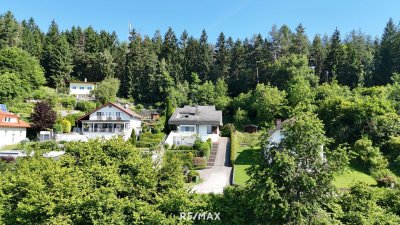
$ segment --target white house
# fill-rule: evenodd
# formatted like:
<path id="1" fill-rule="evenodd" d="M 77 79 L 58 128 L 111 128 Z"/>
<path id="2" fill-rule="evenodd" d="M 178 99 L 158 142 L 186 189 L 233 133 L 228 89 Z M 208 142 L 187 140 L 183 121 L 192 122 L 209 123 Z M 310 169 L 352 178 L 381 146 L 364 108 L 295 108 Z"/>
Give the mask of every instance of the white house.
<path id="1" fill-rule="evenodd" d="M 26 139 L 26 128 L 29 128 L 30 126 L 29 124 L 23 121 L 16 115 L 12 113 L 8 112 L 0 111 L 0 146 L 15 144 L 20 142 L 25 139 Z"/>
<path id="2" fill-rule="evenodd" d="M 90 92 L 95 89 L 96 85 L 96 82 L 87 82 L 87 79 L 84 80 L 86 81 L 71 81 L 69 87 L 69 93 L 70 95 L 74 95 L 78 98 L 86 98 L 91 96 Z"/>
<path id="3" fill-rule="evenodd" d="M 141 130 L 141 116 L 131 110 L 127 106 L 123 106 L 116 103 L 108 102 L 110 103 L 105 104 L 83 116 L 77 120 L 78 126 L 81 130 L 81 132 L 87 136 L 92 137 L 122 136 L 126 141 L 131 135 L 132 131 L 135 131 L 137 137 Z"/>
<path id="4" fill-rule="evenodd" d="M 175 126 L 175 130 L 171 131 L 166 140 L 165 143 L 171 145 L 193 145 L 194 141 L 199 137 L 203 142 L 210 138 L 212 142 L 217 142 L 220 134 L 219 127 L 223 125 L 222 118 L 222 111 L 215 110 L 215 106 L 197 106 L 193 107 L 189 106 L 185 106 L 182 108 L 177 108 L 173 114 L 170 118 L 168 122 L 169 125 Z"/>

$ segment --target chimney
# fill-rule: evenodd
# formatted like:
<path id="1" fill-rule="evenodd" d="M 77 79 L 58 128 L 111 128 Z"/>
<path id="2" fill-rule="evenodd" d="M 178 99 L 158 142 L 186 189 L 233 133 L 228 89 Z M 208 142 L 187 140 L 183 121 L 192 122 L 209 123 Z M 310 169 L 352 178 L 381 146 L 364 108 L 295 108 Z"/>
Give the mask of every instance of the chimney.
<path id="1" fill-rule="evenodd" d="M 124 106 L 125 109 L 128 109 L 129 107 L 128 103 L 127 105 L 126 103 Z"/>
<path id="2" fill-rule="evenodd" d="M 84 82 L 87 82 L 87 78 L 86 79 L 85 77 Z"/>
<path id="3" fill-rule="evenodd" d="M 276 128 L 280 128 L 281 127 L 281 123 L 282 123 L 281 119 L 276 119 L 275 124 Z"/>

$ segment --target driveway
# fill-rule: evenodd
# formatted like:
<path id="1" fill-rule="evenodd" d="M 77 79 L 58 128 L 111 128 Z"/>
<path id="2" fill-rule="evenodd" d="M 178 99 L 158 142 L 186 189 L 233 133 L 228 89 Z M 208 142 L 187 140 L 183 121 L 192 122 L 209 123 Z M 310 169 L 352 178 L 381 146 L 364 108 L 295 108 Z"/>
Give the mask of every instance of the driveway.
<path id="1" fill-rule="evenodd" d="M 221 137 L 219 140 L 219 142 L 216 159 L 214 166 L 208 169 L 200 170 L 198 171 L 203 182 L 199 184 L 192 187 L 192 190 L 198 193 L 214 193 L 218 194 L 223 192 L 224 187 L 231 185 L 231 177 L 232 167 L 229 167 L 229 159 L 230 143 L 229 138 Z"/>

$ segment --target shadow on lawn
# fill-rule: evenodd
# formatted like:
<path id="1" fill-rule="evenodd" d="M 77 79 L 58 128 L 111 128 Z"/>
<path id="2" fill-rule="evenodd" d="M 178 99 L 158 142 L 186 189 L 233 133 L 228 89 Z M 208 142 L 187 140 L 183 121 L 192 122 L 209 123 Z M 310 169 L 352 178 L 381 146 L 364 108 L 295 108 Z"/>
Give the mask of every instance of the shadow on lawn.
<path id="1" fill-rule="evenodd" d="M 259 161 L 261 157 L 260 149 L 254 149 L 248 148 L 238 153 L 238 155 L 235 161 L 235 165 L 255 165 L 259 164 Z"/>

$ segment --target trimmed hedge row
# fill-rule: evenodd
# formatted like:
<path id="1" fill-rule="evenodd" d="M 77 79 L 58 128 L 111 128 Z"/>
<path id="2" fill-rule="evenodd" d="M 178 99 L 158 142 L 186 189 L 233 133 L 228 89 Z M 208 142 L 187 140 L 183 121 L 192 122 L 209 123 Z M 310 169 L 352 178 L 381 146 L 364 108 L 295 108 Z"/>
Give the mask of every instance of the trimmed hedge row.
<path id="1" fill-rule="evenodd" d="M 236 157 L 236 156 L 238 145 L 238 137 L 236 132 L 232 132 L 231 134 L 230 147 L 230 162 L 233 167 Z"/>

